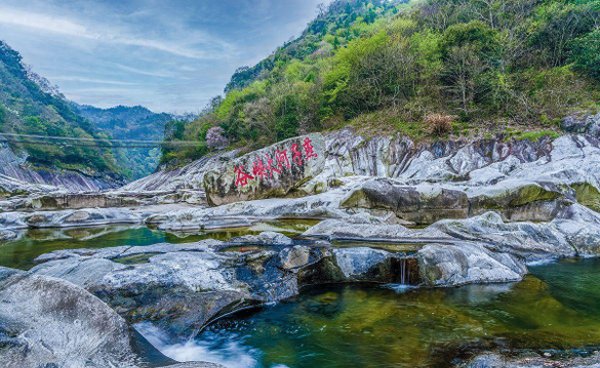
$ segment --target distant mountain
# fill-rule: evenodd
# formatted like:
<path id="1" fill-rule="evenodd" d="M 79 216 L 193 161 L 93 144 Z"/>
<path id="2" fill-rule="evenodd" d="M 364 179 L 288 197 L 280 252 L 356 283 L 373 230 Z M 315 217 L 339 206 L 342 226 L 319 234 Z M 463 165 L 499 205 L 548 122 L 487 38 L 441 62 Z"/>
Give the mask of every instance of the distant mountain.
<path id="1" fill-rule="evenodd" d="M 155 113 L 142 106 L 117 106 L 112 108 L 104 109 L 86 105 L 78 105 L 73 103 L 74 110 L 93 123 L 94 127 L 116 139 L 128 139 L 158 141 L 163 140 L 166 123 L 176 119 L 191 119 L 186 116 L 178 116 L 166 113 Z M 139 148 L 115 149 L 114 153 L 118 164 L 129 179 L 136 179 L 150 174 L 157 168 L 161 152 L 159 146 L 152 148 Z"/>
<path id="2" fill-rule="evenodd" d="M 106 182 L 120 181 L 123 175 L 116 163 L 115 157 L 109 148 L 79 144 L 66 143 L 54 144 L 50 140 L 34 143 L 25 138 L 1 134 L 22 134 L 42 136 L 60 136 L 90 139 L 107 139 L 107 135 L 96 130 L 90 122 L 77 112 L 58 90 L 44 78 L 36 74 L 22 62 L 22 55 L 0 40 L 0 140 L 24 160 L 19 164 L 29 169 L 57 173 L 64 171 L 74 171 L 98 178 L 104 178 Z"/>

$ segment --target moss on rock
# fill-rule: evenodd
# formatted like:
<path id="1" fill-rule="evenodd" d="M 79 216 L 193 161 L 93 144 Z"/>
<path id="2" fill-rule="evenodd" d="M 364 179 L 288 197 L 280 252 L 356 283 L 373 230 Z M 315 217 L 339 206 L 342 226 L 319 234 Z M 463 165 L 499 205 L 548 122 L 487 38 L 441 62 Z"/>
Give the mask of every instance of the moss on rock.
<path id="1" fill-rule="evenodd" d="M 575 192 L 577 202 L 595 211 L 600 212 L 600 192 L 597 188 L 592 185 L 588 183 L 579 183 L 570 186 Z"/>

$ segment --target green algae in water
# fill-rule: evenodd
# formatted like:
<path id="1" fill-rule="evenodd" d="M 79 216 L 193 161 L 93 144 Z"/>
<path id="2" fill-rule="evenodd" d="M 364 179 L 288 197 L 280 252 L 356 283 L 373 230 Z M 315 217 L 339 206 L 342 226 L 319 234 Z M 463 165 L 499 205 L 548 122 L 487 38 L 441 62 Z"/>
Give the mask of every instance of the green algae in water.
<path id="1" fill-rule="evenodd" d="M 211 355 L 234 361 L 229 348 L 232 344 L 245 347 L 254 356 L 254 367 L 271 367 L 280 364 L 290 367 L 416 367 L 447 366 L 460 352 L 499 348 L 519 350 L 524 349 L 574 349 L 600 346 L 600 259 L 588 259 L 575 262 L 569 261 L 531 268 L 532 273 L 521 282 L 513 284 L 473 285 L 447 289 L 411 289 L 399 294 L 388 288 L 346 285 L 308 289 L 294 300 L 264 308 L 255 313 L 222 320 L 211 326 L 196 341 L 210 351 Z"/>
<path id="2" fill-rule="evenodd" d="M 125 226 L 110 226 L 90 228 L 55 229 L 42 229 L 28 230 L 24 236 L 17 240 L 0 242 L 0 266 L 22 269 L 28 269 L 34 266 L 34 259 L 43 254 L 54 251 L 64 249 L 93 248 L 104 248 L 128 245 L 133 246 L 142 246 L 160 243 L 169 243 L 173 244 L 193 242 L 210 238 L 225 241 L 235 237 L 247 235 L 256 235 L 263 231 L 275 229 L 289 236 L 294 236 L 314 224 L 316 220 L 304 220 L 288 220 L 268 221 L 256 224 L 249 228 L 224 229 L 194 233 L 171 233 L 145 227 Z"/>

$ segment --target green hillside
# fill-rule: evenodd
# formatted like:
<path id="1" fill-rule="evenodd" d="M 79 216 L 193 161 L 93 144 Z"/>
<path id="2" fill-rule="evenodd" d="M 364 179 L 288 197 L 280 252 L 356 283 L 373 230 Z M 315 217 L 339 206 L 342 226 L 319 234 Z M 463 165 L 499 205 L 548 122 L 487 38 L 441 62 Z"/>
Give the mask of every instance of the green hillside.
<path id="1" fill-rule="evenodd" d="M 11 133 L 50 136 L 58 136 L 106 139 L 107 135 L 97 132 L 87 120 L 73 110 L 67 100 L 43 78 L 32 72 L 22 63 L 20 54 L 12 49 L 5 43 L 0 40 L 0 133 Z M 47 169 L 62 169 L 75 170 L 89 175 L 119 178 L 120 174 L 110 149 L 97 147 L 68 144 L 60 145 L 52 144 L 26 143 L 12 139 L 10 143 L 12 150 L 27 154 L 27 160 L 32 166 Z"/>
<path id="2" fill-rule="evenodd" d="M 142 106 L 118 106 L 106 109 L 85 105 L 73 104 L 74 110 L 93 123 L 94 127 L 116 139 L 159 141 L 163 140 L 166 123 L 177 117 L 166 113 L 155 113 Z M 149 148 L 120 148 L 113 151 L 117 162 L 123 173 L 128 179 L 137 179 L 150 174 L 155 170 L 159 162 L 161 152 L 159 147 Z"/>
<path id="3" fill-rule="evenodd" d="M 233 146 L 257 147 L 305 132 L 331 129 L 351 125 L 366 133 L 402 132 L 416 139 L 435 139 L 452 135 L 482 135 L 497 132 L 523 137 L 557 133 L 559 120 L 567 114 L 598 110 L 600 97 L 600 0 L 474 0 L 426 0 L 409 2 L 378 0 L 337 0 L 314 19 L 299 38 L 286 44 L 255 66 L 239 68 L 225 89 L 227 95 L 215 98 L 200 118 L 189 124 L 181 123 L 171 130 L 170 139 L 199 140 L 197 148 L 177 151 L 164 150 L 163 161 L 180 162 L 202 156 L 214 146 L 205 137 L 211 127 L 219 126 L 224 137 Z"/>

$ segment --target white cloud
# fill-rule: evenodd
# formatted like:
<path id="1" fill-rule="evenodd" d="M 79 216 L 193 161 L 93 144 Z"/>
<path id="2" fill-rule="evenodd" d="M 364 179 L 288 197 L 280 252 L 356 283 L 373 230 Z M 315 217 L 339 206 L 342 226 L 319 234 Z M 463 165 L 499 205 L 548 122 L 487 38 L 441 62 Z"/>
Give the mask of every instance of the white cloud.
<path id="1" fill-rule="evenodd" d="M 0 7 L 0 23 L 18 26 L 75 37 L 95 40 L 100 42 L 113 43 L 152 49 L 184 57 L 196 59 L 208 59 L 222 56 L 222 52 L 209 52 L 195 49 L 169 41 L 150 39 L 139 37 L 122 32 L 93 31 L 84 25 L 78 23 L 68 19 L 63 19 L 42 14 L 3 7 Z M 226 43 L 220 41 L 210 46 L 220 49 L 228 47 Z"/>
<path id="2" fill-rule="evenodd" d="M 46 78 L 52 81 L 58 81 L 79 82 L 97 84 L 117 85 L 128 86 L 138 85 L 139 83 L 128 82 L 122 81 L 108 80 L 95 78 L 91 78 L 75 76 L 53 76 Z"/>

